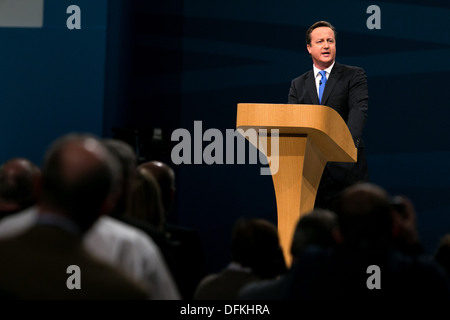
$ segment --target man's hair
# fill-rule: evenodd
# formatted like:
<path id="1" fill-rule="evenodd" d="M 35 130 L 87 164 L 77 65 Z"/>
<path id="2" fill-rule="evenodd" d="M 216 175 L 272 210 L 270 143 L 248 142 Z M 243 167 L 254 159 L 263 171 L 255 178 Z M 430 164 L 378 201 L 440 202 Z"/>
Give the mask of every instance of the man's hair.
<path id="1" fill-rule="evenodd" d="M 369 183 L 358 183 L 354 185 L 346 188 L 341 195 L 336 211 L 339 225 L 345 244 L 353 246 L 367 246 L 371 247 L 388 245 L 392 238 L 392 224 L 391 207 L 388 194 L 384 189 L 377 185 Z"/>
<path id="2" fill-rule="evenodd" d="M 232 234 L 231 245 L 231 252 L 233 261 L 238 262 L 241 266 L 251 268 L 255 274 L 262 278 L 272 278 L 282 273 L 286 270 L 286 266 L 282 251 L 279 242 L 278 232 L 276 226 L 272 223 L 264 219 L 256 218 L 247 218 L 241 217 L 235 223 Z"/>
<path id="3" fill-rule="evenodd" d="M 434 258 L 444 269 L 446 273 L 450 276 L 450 233 L 447 233 L 442 237 L 434 254 Z"/>
<path id="4" fill-rule="evenodd" d="M 120 195 L 118 199 L 115 207 L 110 214 L 112 216 L 119 217 L 125 214 L 128 198 L 133 178 L 135 177 L 135 172 L 137 164 L 137 158 L 136 154 L 131 146 L 126 142 L 121 140 L 108 138 L 103 140 L 104 144 L 111 154 L 117 159 L 121 169 L 119 183 Z"/>
<path id="5" fill-rule="evenodd" d="M 116 156 L 121 165 L 122 179 L 127 181 L 131 179 L 133 175 L 137 165 L 137 158 L 135 153 L 131 146 L 127 142 L 120 140 L 108 138 L 103 140 L 104 144 L 113 155 Z"/>
<path id="6" fill-rule="evenodd" d="M 161 200 L 161 192 L 157 181 L 151 172 L 145 168 L 138 168 L 130 190 L 126 215 L 148 222 L 157 229 L 163 231 L 165 222 L 164 209 Z"/>
<path id="7" fill-rule="evenodd" d="M 158 183 L 161 192 L 162 202 L 164 209 L 167 214 L 171 207 L 172 199 L 172 193 L 175 188 L 175 173 L 173 169 L 167 164 L 160 161 L 149 161 L 139 165 L 138 168 L 144 168 L 150 171 L 153 175 Z"/>
<path id="8" fill-rule="evenodd" d="M 316 208 L 309 213 L 301 217 L 298 222 L 295 230 L 291 248 L 291 253 L 293 257 L 299 257 L 305 248 L 310 245 L 320 246 L 326 248 L 334 245 L 333 232 L 338 226 L 337 214 L 329 210 Z"/>
<path id="9" fill-rule="evenodd" d="M 0 199 L 4 201 L 15 203 L 22 208 L 25 208 L 34 204 L 35 202 L 35 179 L 38 174 L 40 174 L 40 169 L 33 163 L 30 160 L 22 158 L 13 158 L 4 163 L 0 168 Z"/>
<path id="10" fill-rule="evenodd" d="M 335 29 L 333 25 L 330 23 L 326 21 L 318 21 L 308 28 L 307 32 L 306 33 L 306 44 L 309 45 L 311 44 L 311 34 L 314 29 L 321 27 L 327 27 L 331 29 L 332 29 L 335 39 L 336 39 L 337 34 Z"/>

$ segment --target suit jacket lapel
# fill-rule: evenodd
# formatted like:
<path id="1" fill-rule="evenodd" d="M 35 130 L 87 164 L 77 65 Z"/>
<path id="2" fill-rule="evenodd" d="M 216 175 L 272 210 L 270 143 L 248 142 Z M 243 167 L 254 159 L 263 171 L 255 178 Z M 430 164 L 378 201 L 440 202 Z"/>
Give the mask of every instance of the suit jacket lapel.
<path id="1" fill-rule="evenodd" d="M 342 77 L 342 69 L 340 65 L 336 62 L 330 74 L 329 78 L 326 83 L 324 91 L 322 98 L 322 105 L 326 105 L 328 99 L 334 87 Z"/>
<path id="2" fill-rule="evenodd" d="M 309 94 L 312 100 L 311 104 L 320 104 L 319 102 L 317 90 L 313 71 L 310 71 L 308 74 L 307 79 L 306 77 L 305 82 L 308 94 Z"/>

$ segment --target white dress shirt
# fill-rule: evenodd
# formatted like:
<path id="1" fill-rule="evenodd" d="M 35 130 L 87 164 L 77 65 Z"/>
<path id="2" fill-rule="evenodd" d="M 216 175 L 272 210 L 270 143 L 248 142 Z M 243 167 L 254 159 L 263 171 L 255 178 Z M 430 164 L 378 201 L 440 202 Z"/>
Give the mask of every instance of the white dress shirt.
<path id="1" fill-rule="evenodd" d="M 313 66 L 313 70 L 315 78 L 316 87 L 318 96 L 319 96 L 319 88 L 320 84 L 319 83 L 322 77 L 320 73 L 318 73 L 322 70 L 318 69 L 314 64 Z M 335 63 L 334 61 L 333 64 L 329 67 L 323 70 L 327 71 L 326 72 L 326 77 L 328 81 L 329 77 L 329 76 L 333 67 Z"/>

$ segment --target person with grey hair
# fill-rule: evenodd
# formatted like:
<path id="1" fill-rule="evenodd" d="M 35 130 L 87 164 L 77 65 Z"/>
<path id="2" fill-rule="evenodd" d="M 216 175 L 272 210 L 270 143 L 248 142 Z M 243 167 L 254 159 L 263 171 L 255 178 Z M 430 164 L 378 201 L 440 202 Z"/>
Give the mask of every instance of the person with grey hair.
<path id="1" fill-rule="evenodd" d="M 115 204 L 117 195 L 116 190 L 119 166 L 100 141 L 95 136 L 71 134 L 56 140 L 47 151 L 42 170 L 41 194 L 35 224 L 21 234 L 0 241 L 0 255 L 2 259 L 0 266 L 0 295 L 10 299 L 146 299 L 151 297 L 142 286 L 108 263 L 102 262 L 92 255 L 83 245 L 83 237 L 100 216 L 108 214 Z"/>

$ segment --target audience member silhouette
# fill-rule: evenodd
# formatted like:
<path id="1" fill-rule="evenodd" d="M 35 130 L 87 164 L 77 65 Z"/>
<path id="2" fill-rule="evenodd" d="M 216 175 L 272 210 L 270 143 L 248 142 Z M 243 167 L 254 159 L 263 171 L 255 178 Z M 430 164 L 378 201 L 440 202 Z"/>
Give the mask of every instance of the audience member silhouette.
<path id="1" fill-rule="evenodd" d="M 2 165 L 0 167 L 0 219 L 17 212 L 25 210 L 35 205 L 37 200 L 38 192 L 37 186 L 39 181 L 41 172 L 38 166 L 37 166 L 29 160 L 24 158 L 14 158 L 7 161 Z"/>
<path id="2" fill-rule="evenodd" d="M 305 248 L 312 246 L 318 246 L 324 248 L 333 247 L 335 244 L 334 234 L 338 227 L 337 217 L 334 212 L 324 209 L 317 208 L 300 218 L 296 226 L 292 242 L 290 251 L 292 258 L 292 265 L 296 264 Z M 287 291 L 292 280 L 292 266 L 288 272 L 275 279 L 264 280 L 252 282 L 242 288 L 239 293 L 237 299 L 246 300 L 279 300 L 283 299 Z"/>
<path id="3" fill-rule="evenodd" d="M 126 214 L 128 217 L 132 217 L 141 221 L 146 221 L 160 233 L 164 233 L 164 225 L 165 221 L 164 216 L 164 211 L 161 199 L 161 192 L 158 183 L 152 173 L 148 170 L 144 168 L 138 168 L 132 184 Z"/>
<path id="4" fill-rule="evenodd" d="M 137 170 L 146 169 L 152 173 L 158 183 L 161 194 L 164 212 L 162 225 L 164 237 L 168 239 L 172 245 L 175 245 L 175 252 L 170 259 L 174 260 L 172 269 L 179 285 L 181 293 L 184 299 L 192 299 L 195 290 L 201 279 L 207 275 L 206 261 L 199 233 L 195 229 L 180 225 L 169 221 L 169 216 L 174 204 L 175 194 L 175 171 L 168 165 L 160 161 L 149 161 L 139 165 Z"/>
<path id="5" fill-rule="evenodd" d="M 127 273 L 132 275 L 135 280 L 145 283 L 147 288 L 153 293 L 153 299 L 162 300 L 177 300 L 181 298 L 180 293 L 173 276 L 161 251 L 153 238 L 141 229 L 126 222 L 118 220 L 128 205 L 129 189 L 135 170 L 135 156 L 130 146 L 120 140 L 110 139 L 104 139 L 103 142 L 109 151 L 119 163 L 122 178 L 118 181 L 118 204 L 114 209 L 112 215 L 104 215 L 86 236 L 84 241 L 87 247 L 99 257 L 116 265 Z"/>
<path id="6" fill-rule="evenodd" d="M 133 149 L 124 142 L 112 139 L 101 140 L 91 135 L 71 134 L 58 139 L 47 152 L 42 170 L 26 158 L 13 158 L 0 166 L 0 252 L 3 262 L 0 266 L 0 297 L 11 299 L 216 299 L 267 300 L 294 299 L 378 298 L 448 296 L 450 291 L 450 234 L 443 237 L 433 257 L 426 255 L 420 241 L 414 206 L 406 196 L 390 197 L 382 187 L 368 183 L 359 183 L 345 189 L 333 207 L 336 213 L 319 208 L 302 217 L 297 224 L 291 248 L 292 267 L 287 271 L 275 226 L 264 219 L 239 219 L 234 226 L 232 236 L 232 262 L 218 273 L 207 275 L 204 256 L 198 232 L 168 221 L 175 195 L 175 173 L 167 164 L 157 161 L 146 162 L 138 166 Z M 68 266 L 80 266 L 82 290 L 69 289 Z"/>
<path id="7" fill-rule="evenodd" d="M 117 218 L 129 224 L 141 229 L 145 232 L 155 241 L 162 253 L 167 264 L 170 269 L 180 291 L 183 291 L 183 285 L 180 281 L 178 269 L 183 262 L 177 260 L 179 245 L 178 243 L 169 239 L 164 231 L 164 213 L 161 201 L 159 186 L 151 172 L 143 168 L 139 168 L 133 177 L 128 198 L 128 205 L 125 213 Z"/>
<path id="8" fill-rule="evenodd" d="M 434 259 L 442 266 L 450 280 L 450 232 L 449 234 L 445 234 L 441 239 L 435 252 L 434 253 Z"/>
<path id="9" fill-rule="evenodd" d="M 396 249 L 393 244 L 393 230 L 392 207 L 390 198 L 386 191 L 377 185 L 366 183 L 361 183 L 349 187 L 341 194 L 337 207 L 337 212 L 340 234 L 340 244 L 334 249 L 328 249 L 308 248 L 301 256 L 295 267 L 293 280 L 286 296 L 287 299 L 339 299 L 350 298 L 355 299 L 380 298 L 395 299 L 407 297 L 412 298 L 433 296 L 438 297 L 448 296 L 449 290 L 449 283 L 442 269 L 428 257 L 420 254 L 414 255 L 407 255 Z"/>
<path id="10" fill-rule="evenodd" d="M 160 161 L 149 161 L 143 163 L 138 166 L 138 168 L 144 168 L 150 171 L 153 175 L 158 183 L 161 191 L 162 203 L 166 217 L 165 218 L 165 223 L 167 223 L 169 213 L 172 209 L 174 202 L 175 193 L 176 189 L 175 184 L 175 173 L 173 169 L 168 165 Z"/>
<path id="11" fill-rule="evenodd" d="M 103 142 L 113 156 L 119 161 L 121 169 L 121 177 L 119 185 L 119 198 L 117 204 L 110 215 L 111 216 L 117 218 L 121 218 L 127 209 L 127 203 L 132 182 L 134 177 L 137 164 L 136 156 L 134 151 L 130 145 L 124 141 L 110 138 L 104 138 Z"/>
<path id="12" fill-rule="evenodd" d="M 87 250 L 98 258 L 117 267 L 138 282 L 144 285 L 152 299 L 161 300 L 180 300 L 180 294 L 172 275 L 158 247 L 150 236 L 143 231 L 126 223 L 122 222 L 108 214 L 103 214 L 86 233 L 83 238 L 83 244 Z M 26 230 L 36 223 L 37 211 L 23 211 L 0 220 L 0 238 L 10 237 Z M 122 197 L 126 196 L 122 188 L 126 180 L 120 167 L 117 180 L 115 179 L 116 201 L 121 207 Z M 117 162 L 117 155 L 108 150 L 111 157 Z M 115 205 L 110 212 L 119 210 Z"/>
<path id="13" fill-rule="evenodd" d="M 15 299 L 145 299 L 150 298 L 147 291 L 123 273 L 109 265 L 98 260 L 85 249 L 82 243 L 82 237 L 101 215 L 108 214 L 116 203 L 115 180 L 118 175 L 119 166 L 100 141 L 94 137 L 82 135 L 68 135 L 56 141 L 49 149 L 45 158 L 42 173 L 41 193 L 38 205 L 38 214 L 36 224 L 20 235 L 0 241 L 0 255 L 2 259 L 0 266 L 0 289 L 3 297 Z M 74 279 L 69 275 L 74 272 Z"/>
<path id="14" fill-rule="evenodd" d="M 104 139 L 105 144 L 112 154 L 116 156 L 121 165 L 123 179 L 121 181 L 119 205 L 115 209 L 112 215 L 115 220 L 119 220 L 134 229 L 138 229 L 146 234 L 156 246 L 164 261 L 165 267 L 173 278 L 171 287 L 175 286 L 181 299 L 183 298 L 179 282 L 175 271 L 176 265 L 174 244 L 166 237 L 162 231 L 153 225 L 148 220 L 141 219 L 146 205 L 154 205 L 154 197 L 148 197 L 159 191 L 152 189 L 151 194 L 144 196 L 141 188 L 145 186 L 151 188 L 158 188 L 156 184 L 150 185 L 155 180 L 146 181 L 145 178 L 153 178 L 149 172 L 144 173 L 145 177 L 137 170 L 136 165 L 137 161 L 135 153 L 129 144 L 121 140 L 113 139 Z M 160 199 L 156 202 L 160 209 L 159 214 L 163 215 Z M 135 210 L 140 210 L 136 213 L 130 213 Z M 140 219 L 135 215 L 140 214 Z"/>
<path id="15" fill-rule="evenodd" d="M 240 290 L 249 283 L 263 279 L 272 279 L 286 272 L 286 266 L 282 251 L 279 242 L 278 232 L 276 226 L 272 223 L 263 219 L 252 219 L 240 218 L 235 224 L 232 231 L 231 248 L 232 262 L 225 268 L 218 273 L 208 275 L 201 280 L 194 295 L 194 300 L 231 300 L 236 299 Z"/>

